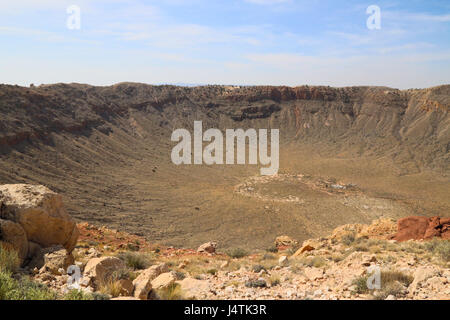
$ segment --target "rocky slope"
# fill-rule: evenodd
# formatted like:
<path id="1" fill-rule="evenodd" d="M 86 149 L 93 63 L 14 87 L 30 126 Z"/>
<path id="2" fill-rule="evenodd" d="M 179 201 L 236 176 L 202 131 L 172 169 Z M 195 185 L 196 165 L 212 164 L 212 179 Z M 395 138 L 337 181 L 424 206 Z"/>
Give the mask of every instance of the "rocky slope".
<path id="1" fill-rule="evenodd" d="M 240 248 L 222 252 L 220 244 L 209 242 L 199 246 L 197 250 L 168 247 L 148 242 L 145 238 L 106 228 L 82 223 L 67 232 L 68 237 L 56 237 L 63 231 L 60 227 L 71 223 L 56 195 L 42 186 L 7 185 L 0 187 L 0 196 L 3 202 L 0 223 L 0 296 L 9 299 L 27 286 L 8 291 L 8 283 L 14 279 L 30 278 L 45 287 L 32 286 L 33 293 L 19 293 L 18 298 L 36 298 L 36 288 L 47 293 L 37 298 L 52 299 L 117 299 L 121 300 L 140 299 L 247 299 L 252 300 L 275 299 L 310 299 L 333 300 L 358 299 L 450 299 L 450 219 L 411 217 L 396 222 L 391 219 L 380 219 L 368 225 L 354 224 L 339 226 L 328 236 L 300 242 L 287 236 L 279 236 L 267 251 L 248 252 Z M 24 252 L 21 268 L 13 267 L 5 252 L 20 252 L 22 239 L 26 245 L 29 238 L 33 240 Z M 34 234 L 30 234 L 28 221 L 47 221 Z M 371 279 L 372 275 L 379 275 L 379 286 L 373 289 Z M 22 215 L 28 218 L 14 220 Z"/>
<path id="2" fill-rule="evenodd" d="M 193 119 L 202 119 L 212 126 L 222 128 L 236 121 L 244 127 L 265 126 L 283 128 L 283 142 L 295 140 L 320 141 L 336 144 L 335 150 L 376 153 L 387 153 L 396 158 L 405 157 L 402 161 L 413 162 L 419 167 L 427 167 L 448 169 L 448 143 L 450 139 L 448 113 L 450 106 L 450 86 L 442 86 L 428 89 L 403 91 L 380 87 L 357 87 L 341 88 L 319 87 L 239 87 L 211 86 L 191 88 L 124 83 L 108 87 L 95 87 L 86 85 L 66 84 L 48 85 L 30 88 L 1 85 L 0 90 L 0 108 L 2 115 L 0 126 L 0 143 L 3 153 L 23 142 L 30 143 L 34 140 L 52 141 L 52 134 L 64 132 L 82 134 L 89 134 L 96 130 L 107 135 L 120 126 L 129 136 L 142 137 L 151 135 L 155 128 L 148 125 L 157 125 L 157 129 L 171 129 L 175 127 L 192 127 Z M 348 144 L 355 145 L 348 150 Z"/>
<path id="3" fill-rule="evenodd" d="M 250 87 L 210 86 L 191 88 L 123 83 L 108 87 L 99 87 L 77 84 L 59 84 L 34 87 L 0 86 L 0 182 L 43 184 L 62 194 L 71 215 L 77 220 L 118 229 L 145 236 L 149 240 L 177 246 L 192 246 L 214 238 L 227 247 L 237 246 L 238 238 L 250 248 L 263 248 L 269 246 L 273 234 L 287 234 L 300 240 L 326 234 L 341 224 L 360 222 L 367 223 L 381 217 L 399 218 L 407 215 L 446 216 L 450 207 L 448 192 L 450 182 L 448 177 L 450 130 L 449 122 L 450 86 L 404 91 L 381 87 Z M 281 148 L 281 173 L 310 176 L 312 180 L 333 181 L 357 185 L 362 197 L 339 198 L 312 192 L 303 185 L 266 184 L 268 203 L 233 192 L 235 188 L 257 172 L 253 167 L 175 167 L 170 160 L 172 130 L 178 128 L 192 129 L 194 120 L 202 120 L 205 128 L 280 128 Z M 299 203 L 276 203 L 271 201 L 282 187 L 285 197 L 299 198 Z"/>

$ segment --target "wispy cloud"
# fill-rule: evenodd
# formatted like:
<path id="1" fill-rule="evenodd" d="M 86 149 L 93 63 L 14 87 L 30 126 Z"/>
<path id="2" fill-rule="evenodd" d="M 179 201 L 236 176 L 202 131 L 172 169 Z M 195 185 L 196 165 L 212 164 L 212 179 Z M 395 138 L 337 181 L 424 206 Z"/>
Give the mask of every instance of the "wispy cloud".
<path id="1" fill-rule="evenodd" d="M 391 20 L 398 21 L 406 21 L 427 22 L 450 22 L 450 14 L 439 14 L 417 13 L 405 12 L 395 11 L 383 11 L 383 17 Z"/>
<path id="2" fill-rule="evenodd" d="M 291 0 L 243 0 L 246 2 L 261 5 L 272 5 L 286 3 L 290 3 L 293 1 Z"/>

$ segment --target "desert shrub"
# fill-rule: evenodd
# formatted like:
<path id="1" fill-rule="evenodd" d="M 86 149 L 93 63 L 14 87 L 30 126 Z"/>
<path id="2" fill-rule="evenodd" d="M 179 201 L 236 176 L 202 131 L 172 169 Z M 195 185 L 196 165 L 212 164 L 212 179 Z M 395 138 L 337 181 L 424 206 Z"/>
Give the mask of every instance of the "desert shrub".
<path id="1" fill-rule="evenodd" d="M 257 264 L 259 265 L 255 265 L 252 267 L 252 271 L 256 273 L 262 272 L 260 271 L 267 269 L 262 265 Z"/>
<path id="2" fill-rule="evenodd" d="M 245 283 L 245 286 L 251 288 L 262 288 L 267 286 L 266 281 L 261 279 L 257 279 L 259 280 L 250 280 Z"/>
<path id="3" fill-rule="evenodd" d="M 392 282 L 394 283 L 389 283 L 382 287 L 380 291 L 379 291 L 374 294 L 374 298 L 377 300 L 384 300 L 391 295 L 395 297 L 399 296 L 402 293 L 403 289 L 401 285 L 397 282 Z"/>
<path id="4" fill-rule="evenodd" d="M 409 242 L 404 242 L 399 244 L 400 249 L 398 250 L 405 252 L 413 253 L 416 254 L 420 254 L 424 253 L 425 249 L 426 248 L 424 244 L 416 242 L 411 242 L 407 241 Z"/>
<path id="5" fill-rule="evenodd" d="M 166 288 L 160 289 L 155 292 L 160 300 L 184 300 L 185 298 L 180 286 L 177 284 L 172 284 Z"/>
<path id="6" fill-rule="evenodd" d="M 412 283 L 413 279 L 414 278 L 410 275 L 402 272 L 396 271 L 382 271 L 381 274 L 381 281 L 382 287 L 397 281 L 401 283 L 405 286 L 407 287 Z"/>
<path id="7" fill-rule="evenodd" d="M 247 251 L 241 248 L 235 248 L 227 251 L 226 253 L 229 257 L 237 259 L 242 258 L 248 255 Z"/>
<path id="8" fill-rule="evenodd" d="M 434 255 L 436 255 L 446 262 L 450 261 L 450 240 L 446 240 L 436 239 L 436 238 L 432 240 L 425 243 L 425 248 Z"/>
<path id="9" fill-rule="evenodd" d="M 364 276 L 362 276 L 353 280 L 352 285 L 355 286 L 355 290 L 354 288 L 355 293 L 362 294 L 369 292 L 369 290 L 367 286 L 367 283 L 368 277 Z"/>
<path id="10" fill-rule="evenodd" d="M 214 269 L 211 269 L 207 270 L 207 273 L 212 275 L 216 275 L 218 271 L 219 270 L 212 268 Z"/>
<path id="11" fill-rule="evenodd" d="M 128 267 L 133 269 L 136 270 L 140 270 L 148 268 L 151 265 L 152 261 L 151 257 L 149 254 L 136 252 L 132 252 L 126 251 L 128 252 L 123 252 L 119 253 L 118 257 L 125 262 L 125 263 Z"/>
<path id="12" fill-rule="evenodd" d="M 278 266 L 278 260 L 276 259 L 272 259 L 274 260 L 266 260 L 261 262 L 262 265 L 265 270 L 271 270 L 277 266 Z"/>
<path id="13" fill-rule="evenodd" d="M 345 259 L 345 255 L 341 254 L 334 254 L 331 256 L 331 260 L 337 263 Z"/>
<path id="14" fill-rule="evenodd" d="M 186 278 L 186 274 L 183 272 L 179 271 L 175 271 L 175 275 L 178 280 L 182 280 Z"/>
<path id="15" fill-rule="evenodd" d="M 364 243 L 361 243 L 354 246 L 355 251 L 361 252 L 365 252 L 369 251 L 369 247 L 368 245 Z"/>
<path id="16" fill-rule="evenodd" d="M 52 291 L 43 285 L 35 282 L 26 277 L 18 279 L 14 279 L 11 273 L 4 271 L 0 271 L 0 300 L 55 300 L 57 297 L 56 293 Z"/>
<path id="17" fill-rule="evenodd" d="M 63 299 L 66 300 L 93 300 L 93 298 L 92 294 L 87 293 L 81 290 L 76 289 L 72 289 L 64 295 Z"/>
<path id="18" fill-rule="evenodd" d="M 374 254 L 377 254 L 382 253 L 382 250 L 380 246 L 371 246 L 369 249 L 370 252 Z"/>
<path id="19" fill-rule="evenodd" d="M 135 252 L 139 251 L 140 247 L 138 244 L 134 243 L 127 243 L 126 245 L 126 249 L 130 251 L 134 251 Z"/>
<path id="20" fill-rule="evenodd" d="M 352 245 L 355 241 L 356 237 L 354 233 L 349 233 L 342 236 L 341 241 L 344 244 L 348 246 Z"/>
<path id="21" fill-rule="evenodd" d="M 93 292 L 91 295 L 93 300 L 110 300 L 110 296 L 107 294 L 106 294 L 99 292 Z"/>
<path id="22" fill-rule="evenodd" d="M 272 246 L 268 248 L 267 247 L 266 251 L 272 253 L 276 253 L 278 252 L 278 248 L 276 246 Z"/>
<path id="23" fill-rule="evenodd" d="M 327 260 L 322 257 L 318 256 L 313 256 L 315 257 L 308 257 L 303 260 L 302 261 L 303 264 L 310 267 L 314 267 L 319 268 L 324 266 L 327 264 Z"/>
<path id="24" fill-rule="evenodd" d="M 109 295 L 115 298 L 115 297 L 119 297 L 121 292 L 122 288 L 120 281 L 112 279 L 105 282 L 100 285 L 99 292 L 105 295 Z"/>
<path id="25" fill-rule="evenodd" d="M 119 268 L 121 269 L 114 270 L 109 278 L 109 280 L 120 280 L 127 279 L 134 280 L 136 277 L 136 273 L 131 270 L 127 268 Z"/>
<path id="26" fill-rule="evenodd" d="M 281 282 L 281 280 L 279 276 L 275 274 L 272 274 L 269 279 L 269 282 L 272 287 L 275 286 L 279 285 Z"/>
<path id="27" fill-rule="evenodd" d="M 17 253 L 14 249 L 9 249 L 0 245 L 0 272 L 14 272 L 19 268 L 20 264 L 19 258 Z"/>
<path id="28" fill-rule="evenodd" d="M 12 290 L 17 287 L 16 281 L 12 278 L 10 273 L 6 271 L 0 271 L 0 300 L 8 300 L 9 295 Z"/>
<path id="29" fill-rule="evenodd" d="M 276 259 L 276 256 L 272 254 L 268 253 L 264 253 L 266 254 L 262 255 L 261 260 L 272 260 Z"/>
<path id="30" fill-rule="evenodd" d="M 292 246 L 287 250 L 289 251 L 287 251 L 289 255 L 294 255 L 301 247 L 301 245 L 299 244 L 297 244 Z"/>
<path id="31" fill-rule="evenodd" d="M 397 296 L 403 289 L 400 284 L 404 285 L 406 288 L 410 285 L 414 278 L 410 275 L 402 272 L 396 271 L 381 271 L 381 289 L 376 293 L 375 298 L 378 299 L 384 299 L 390 295 Z M 355 287 L 355 293 L 362 294 L 367 293 L 370 291 L 367 286 L 368 276 L 362 276 L 353 280 L 352 285 L 356 286 Z"/>
<path id="32" fill-rule="evenodd" d="M 395 263 L 397 261 L 397 257 L 396 256 L 388 255 L 387 256 L 383 256 L 379 259 L 383 262 L 386 263 Z"/>

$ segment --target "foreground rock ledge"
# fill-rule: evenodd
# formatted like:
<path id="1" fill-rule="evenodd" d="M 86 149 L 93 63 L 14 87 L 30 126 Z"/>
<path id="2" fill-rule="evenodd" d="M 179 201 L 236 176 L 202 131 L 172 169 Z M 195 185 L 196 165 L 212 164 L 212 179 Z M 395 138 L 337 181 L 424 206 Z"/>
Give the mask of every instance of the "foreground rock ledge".
<path id="1" fill-rule="evenodd" d="M 79 233 L 75 223 L 64 207 L 61 196 L 42 185 L 11 184 L 0 185 L 0 219 L 10 221 L 19 224 L 25 232 L 28 241 L 32 241 L 45 248 L 56 245 L 62 245 L 70 254 L 76 245 Z"/>

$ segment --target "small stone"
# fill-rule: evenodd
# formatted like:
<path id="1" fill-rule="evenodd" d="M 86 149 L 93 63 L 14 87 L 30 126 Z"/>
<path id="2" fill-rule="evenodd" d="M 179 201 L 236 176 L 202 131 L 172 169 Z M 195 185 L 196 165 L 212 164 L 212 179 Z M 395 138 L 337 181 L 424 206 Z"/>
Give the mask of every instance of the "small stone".
<path id="1" fill-rule="evenodd" d="M 288 257 L 286 256 L 281 256 L 278 261 L 278 264 L 281 266 L 285 266 L 287 265 L 289 261 L 288 262 Z"/>
<path id="2" fill-rule="evenodd" d="M 204 253 L 211 253 L 209 254 L 215 253 L 217 247 L 217 243 L 215 242 L 209 242 L 202 244 L 197 250 L 197 252 Z"/>
<path id="3" fill-rule="evenodd" d="M 233 294 L 234 292 L 234 288 L 230 286 L 225 288 L 225 293 L 229 294 Z"/>

